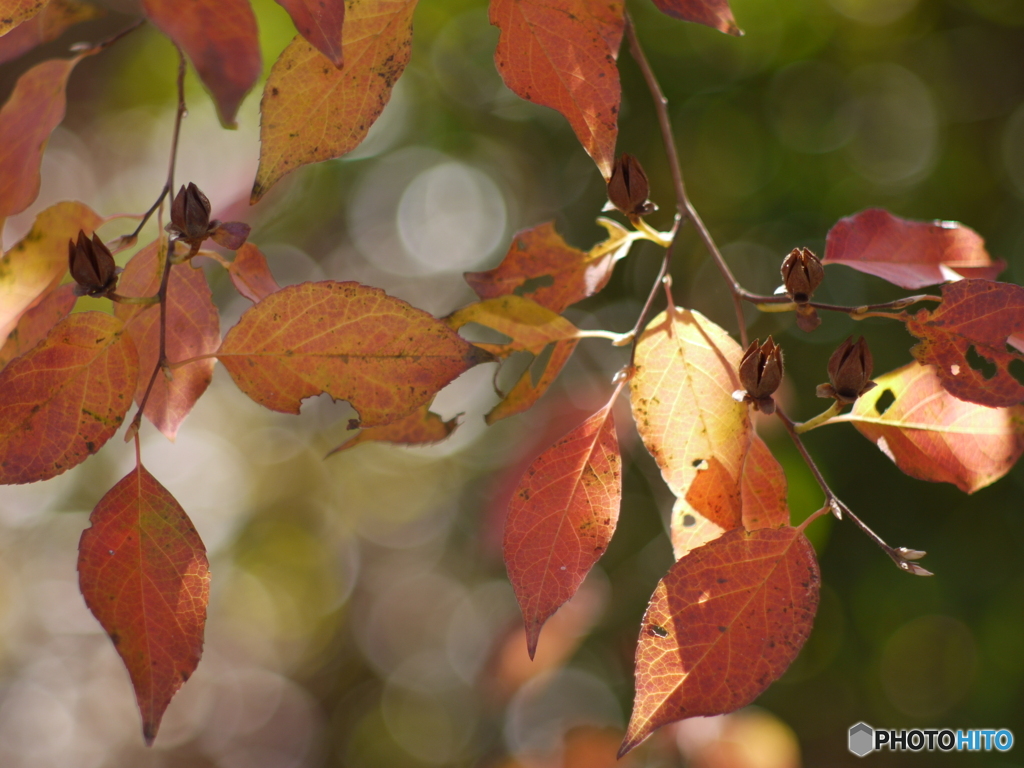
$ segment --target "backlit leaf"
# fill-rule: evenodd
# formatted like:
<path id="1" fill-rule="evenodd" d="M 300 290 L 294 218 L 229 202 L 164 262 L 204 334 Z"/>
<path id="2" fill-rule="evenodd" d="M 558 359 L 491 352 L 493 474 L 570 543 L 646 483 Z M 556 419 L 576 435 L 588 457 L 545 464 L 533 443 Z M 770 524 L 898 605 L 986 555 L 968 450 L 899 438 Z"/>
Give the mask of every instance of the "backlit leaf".
<path id="1" fill-rule="evenodd" d="M 1024 451 L 1024 406 L 1019 405 L 1008 408 L 991 408 L 957 399 L 944 389 L 934 368 L 914 362 L 894 371 L 874 378 L 878 386 L 857 399 L 850 414 L 842 416 L 837 420 L 851 421 L 863 435 L 874 442 L 904 472 L 919 479 L 952 483 L 969 494 L 996 481 L 1009 471 Z M 896 397 L 881 414 L 878 409 L 878 401 L 887 391 Z"/>
<path id="2" fill-rule="evenodd" d="M 736 372 L 743 350 L 725 331 L 695 311 L 674 309 L 653 319 L 639 339 L 635 358 L 636 372 L 631 381 L 631 400 L 639 434 L 660 468 L 667 484 L 678 499 L 672 515 L 672 539 L 677 557 L 729 530 L 740 527 L 774 527 L 789 523 L 785 478 L 780 466 L 753 431 L 747 405 L 733 400 L 732 393 L 740 387 Z"/>
<path id="3" fill-rule="evenodd" d="M 899 218 L 877 207 L 839 220 L 828 233 L 824 264 L 843 264 L 859 271 L 877 276 L 903 288 L 914 289 L 965 277 L 993 279 L 1005 268 L 1005 262 L 992 260 L 984 246 L 984 240 L 973 230 L 956 222 L 940 221 L 924 222 Z"/>
<path id="4" fill-rule="evenodd" d="M 280 288 L 270 270 L 265 257 L 257 247 L 249 242 L 238 249 L 233 260 L 228 267 L 229 276 L 237 290 L 246 298 L 256 303 Z"/>
<path id="5" fill-rule="evenodd" d="M 258 80 L 262 67 L 256 19 L 248 0 L 142 0 L 144 11 L 154 24 L 186 53 L 203 83 L 211 94 L 224 127 L 236 127 L 236 115 L 241 102 Z"/>
<path id="6" fill-rule="evenodd" d="M 64 119 L 66 104 L 65 86 L 72 70 L 82 57 L 70 59 L 57 59 L 45 61 L 26 71 L 18 80 L 8 99 L 0 111 L 0 224 L 9 216 L 25 210 L 37 197 L 40 186 L 40 166 L 43 154 L 51 132 Z"/>
<path id="7" fill-rule="evenodd" d="M 276 0 L 279 4 L 287 10 L 300 34 L 338 67 L 343 66 L 342 31 L 345 12 L 345 0 Z"/>
<path id="8" fill-rule="evenodd" d="M 616 261 L 626 255 L 627 249 L 607 249 L 596 247 L 588 253 L 569 246 L 556 231 L 552 221 L 518 232 L 499 267 L 486 271 L 465 273 L 465 279 L 482 300 L 513 294 L 529 298 L 559 314 L 567 307 L 602 290 L 610 278 Z"/>
<path id="9" fill-rule="evenodd" d="M 241 390 L 257 402 L 273 410 L 298 414 L 302 399 L 326 392 L 334 398 L 346 400 L 359 412 L 364 428 L 391 423 L 429 401 L 437 391 L 470 367 L 490 357 L 463 340 L 443 322 L 378 289 L 351 282 L 322 281 L 284 287 L 250 308 L 227 334 L 217 355 Z"/>
<path id="10" fill-rule="evenodd" d="M 172 266 L 168 284 L 166 312 L 166 356 L 171 363 L 217 352 L 220 342 L 219 316 L 203 271 L 186 264 Z M 173 369 L 171 381 L 162 372 L 157 375 L 143 414 L 172 441 L 180 425 L 211 382 L 216 359 L 208 358 Z M 115 314 L 124 321 L 139 353 L 140 374 L 134 400 L 140 405 L 159 355 L 159 331 L 160 309 L 158 305 L 144 306 L 115 303 Z M 119 281 L 118 292 L 126 296 L 155 296 L 158 291 L 163 269 L 162 260 L 158 258 L 159 243 L 155 241 L 141 250 L 128 263 Z"/>
<path id="11" fill-rule="evenodd" d="M 0 35 L 5 35 L 13 28 L 42 11 L 46 4 L 46 0 L 0 0 Z"/>
<path id="12" fill-rule="evenodd" d="M 621 461 L 610 403 L 542 453 L 525 472 L 509 504 L 504 536 L 504 560 L 524 619 L 529 653 L 532 659 L 543 624 L 559 607 L 573 596 L 590 570 L 607 548 L 617 523 L 621 498 Z"/>
<path id="13" fill-rule="evenodd" d="M 445 321 L 456 331 L 469 323 L 476 323 L 490 328 L 510 337 L 511 342 L 506 344 L 476 343 L 479 347 L 502 359 L 517 351 L 527 351 L 537 355 L 550 343 L 567 339 L 575 339 L 578 335 L 578 330 L 570 321 L 533 301 L 516 295 L 508 295 L 471 304 L 451 314 Z"/>
<path id="14" fill-rule="evenodd" d="M 101 500 L 90 515 L 90 527 L 84 530 L 79 545 L 78 571 L 81 591 L 87 604 L 113 642 L 130 675 L 142 716 L 143 732 L 147 744 L 152 744 L 170 699 L 195 670 L 202 654 L 210 576 L 205 548 L 192 523 L 177 501 L 141 464 L 117 483 Z"/>
<path id="15" fill-rule="evenodd" d="M 57 39 L 68 28 L 76 24 L 99 17 L 104 13 L 100 8 L 73 0 L 49 0 L 37 15 L 21 23 L 0 39 L 0 64 L 10 61 L 43 43 Z"/>
<path id="16" fill-rule="evenodd" d="M 732 530 L 679 559 L 657 586 L 643 620 L 636 655 L 636 690 L 633 713 L 619 755 L 627 753 L 663 724 L 689 717 L 728 713 L 750 703 L 789 667 L 811 632 L 819 597 L 820 577 L 814 549 L 798 529 L 785 527 L 752 531 Z"/>
<path id="17" fill-rule="evenodd" d="M 551 351 L 549 355 L 541 354 L 536 357 L 530 367 L 525 370 L 511 390 L 504 397 L 485 417 L 486 424 L 492 424 L 499 420 L 524 412 L 533 406 L 543 395 L 555 380 L 575 350 L 578 339 L 556 341 L 551 347 Z"/>
<path id="18" fill-rule="evenodd" d="M 993 407 L 1016 405 L 1024 400 L 1024 355 L 1008 344 L 1014 335 L 1024 331 L 1024 287 L 1006 283 L 969 279 L 945 285 L 942 289 L 943 300 L 936 309 L 921 309 L 907 321 L 907 329 L 921 341 L 910 350 L 920 363 L 934 365 L 944 388 L 958 398 Z"/>
<path id="19" fill-rule="evenodd" d="M 417 0 L 364 0 L 348 7 L 343 28 L 344 66 L 339 69 L 303 37 L 296 37 L 276 61 L 265 86 L 261 107 L 261 149 L 259 166 L 250 201 L 254 204 L 284 175 L 303 165 L 337 157 L 354 149 L 362 140 L 389 100 L 392 88 L 408 62 L 411 50 L 412 18 Z"/>
<path id="20" fill-rule="evenodd" d="M 727 0 L 654 0 L 656 6 L 667 15 L 687 21 L 706 25 L 737 37 L 743 34 L 735 21 Z"/>
<path id="21" fill-rule="evenodd" d="M 344 443 L 328 452 L 328 456 L 351 448 L 366 442 L 383 442 L 402 445 L 430 445 L 443 441 L 454 431 L 458 424 L 458 416 L 446 421 L 442 420 L 440 416 L 430 411 L 426 404 L 405 416 L 385 425 L 363 429 Z"/>
<path id="22" fill-rule="evenodd" d="M 76 237 L 80 229 L 90 236 L 103 220 L 88 207 L 76 202 L 62 202 L 41 211 L 37 216 L 30 231 L 0 259 L 0 339 L 5 339 L 16 326 L 22 314 L 58 285 L 68 270 L 68 240 Z"/>
<path id="23" fill-rule="evenodd" d="M 54 325 L 70 313 L 77 299 L 73 284 L 65 284 L 45 295 L 40 302 L 25 313 L 0 349 L 0 370 L 11 360 L 23 354 L 32 348 L 47 335 Z"/>
<path id="24" fill-rule="evenodd" d="M 490 21 L 502 31 L 494 57 L 497 68 L 507 86 L 521 98 L 559 111 L 569 122 L 581 144 L 594 160 L 605 179 L 610 178 L 614 157 L 621 92 L 616 59 L 624 28 L 624 7 L 622 1 L 592 2 L 585 0 L 490 0 Z"/>
<path id="25" fill-rule="evenodd" d="M 47 479 L 75 466 L 100 449 L 117 430 L 131 404 L 138 373 L 137 353 L 120 320 L 102 312 L 84 312 L 71 315 L 57 324 L 44 340 L 27 353 L 9 363 L 0 374 L 0 484 L 15 484 Z"/>

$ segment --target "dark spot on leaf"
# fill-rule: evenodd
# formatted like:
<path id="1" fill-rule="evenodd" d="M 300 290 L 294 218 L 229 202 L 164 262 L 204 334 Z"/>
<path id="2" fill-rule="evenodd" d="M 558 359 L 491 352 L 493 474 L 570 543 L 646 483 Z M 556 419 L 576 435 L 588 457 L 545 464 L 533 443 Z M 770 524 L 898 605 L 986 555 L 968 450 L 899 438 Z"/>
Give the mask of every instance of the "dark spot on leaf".
<path id="1" fill-rule="evenodd" d="M 1014 358 L 1007 367 L 1009 374 L 1015 378 L 1020 384 L 1024 385 L 1024 361 L 1018 358 Z"/>
<path id="2" fill-rule="evenodd" d="M 693 527 L 696 523 L 696 519 L 693 515 L 689 514 L 684 514 L 682 522 L 684 527 Z"/>
<path id="3" fill-rule="evenodd" d="M 719 631 L 723 633 L 727 631 L 727 627 L 725 626 L 720 626 L 718 627 Z"/>
<path id="4" fill-rule="evenodd" d="M 875 403 L 875 408 L 878 414 L 882 416 L 886 411 L 896 399 L 894 394 L 891 389 L 888 388 L 880 394 Z"/>
<path id="5" fill-rule="evenodd" d="M 649 634 L 653 636 L 657 636 L 663 638 L 668 636 L 668 631 L 664 628 L 658 625 L 653 624 L 649 624 L 647 629 Z"/>
<path id="6" fill-rule="evenodd" d="M 970 345 L 965 356 L 966 360 L 972 369 L 979 372 L 986 379 L 990 379 L 994 377 L 998 371 L 996 364 L 978 353 L 974 345 Z"/>

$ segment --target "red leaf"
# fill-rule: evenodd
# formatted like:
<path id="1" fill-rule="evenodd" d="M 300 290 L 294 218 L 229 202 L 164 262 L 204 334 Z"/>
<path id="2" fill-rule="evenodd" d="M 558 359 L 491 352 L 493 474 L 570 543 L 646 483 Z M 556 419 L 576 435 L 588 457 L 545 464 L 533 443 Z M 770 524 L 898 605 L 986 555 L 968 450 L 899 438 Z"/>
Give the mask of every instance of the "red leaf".
<path id="1" fill-rule="evenodd" d="M 0 110 L 0 224 L 7 217 L 25 210 L 36 198 L 40 185 L 40 167 L 42 156 L 51 132 L 63 120 L 66 106 L 65 86 L 72 70 L 82 57 L 44 61 L 21 75 L 7 101 Z"/>
<path id="2" fill-rule="evenodd" d="M 351 282 L 322 281 L 284 287 L 250 308 L 227 334 L 217 355 L 241 390 L 257 402 L 273 410 L 298 414 L 302 399 L 326 392 L 336 399 L 345 399 L 359 412 L 364 428 L 390 423 L 416 409 L 457 376 L 490 356 L 466 342 L 441 321 L 378 289 Z"/>
<path id="3" fill-rule="evenodd" d="M 584 148 L 592 157 L 606 180 L 611 176 L 617 132 L 617 123 L 621 94 L 616 59 L 624 28 L 624 7 L 621 0 L 595 3 L 587 0 L 490 0 L 490 21 L 501 30 L 495 57 L 497 67 L 506 85 L 521 98 L 556 110 L 566 117 Z"/>
<path id="4" fill-rule="evenodd" d="M 734 36 L 739 36 L 743 33 L 736 24 L 727 0 L 654 0 L 656 6 L 665 14 L 686 21 L 703 24 Z"/>
<path id="5" fill-rule="evenodd" d="M 425 404 L 407 415 L 387 425 L 363 429 L 344 443 L 329 451 L 327 456 L 352 448 L 359 444 L 367 442 L 383 442 L 404 445 L 430 445 L 443 441 L 454 431 L 458 424 L 458 416 L 444 422 L 441 417 L 429 410 L 429 405 Z"/>
<path id="6" fill-rule="evenodd" d="M 553 221 L 518 232 L 500 266 L 487 271 L 465 273 L 465 280 L 483 300 L 515 293 L 528 298 L 560 314 L 567 307 L 602 290 L 610 278 L 616 261 L 625 255 L 625 251 L 593 249 L 589 254 L 569 246 L 555 230 Z"/>
<path id="7" fill-rule="evenodd" d="M 49 0 L 41 11 L 34 17 L 21 23 L 0 39 L 0 64 L 13 60 L 39 45 L 56 39 L 67 29 L 76 24 L 102 16 L 104 12 L 100 8 L 71 0 Z"/>
<path id="8" fill-rule="evenodd" d="M 485 417 L 485 422 L 490 425 L 502 419 L 524 412 L 530 408 L 541 398 L 557 377 L 575 350 L 578 340 L 572 339 L 554 342 L 551 353 L 546 357 L 542 354 L 537 356 L 530 367 L 525 370 L 513 388 L 505 396 Z"/>
<path id="9" fill-rule="evenodd" d="M 77 299 L 74 292 L 74 284 L 69 283 L 59 287 L 45 295 L 40 302 L 22 315 L 17 326 L 8 337 L 6 342 L 0 349 L 0 370 L 4 367 L 9 361 L 27 352 L 43 339 L 55 325 L 69 313 L 74 306 Z"/>
<path id="10" fill-rule="evenodd" d="M 859 271 L 877 276 L 903 288 L 913 289 L 966 277 L 993 279 L 1005 268 L 1005 262 L 992 260 L 984 247 L 984 241 L 974 230 L 954 222 L 925 222 L 902 219 L 878 208 L 863 211 L 853 216 L 840 219 L 827 235 L 825 264 L 843 264 Z"/>
<path id="11" fill-rule="evenodd" d="M 509 505 L 504 536 L 504 560 L 524 618 L 529 655 L 533 658 L 542 626 L 557 609 L 574 595 L 589 571 L 605 551 L 617 524 L 621 495 L 621 465 L 617 438 L 611 408 L 611 402 L 538 456 L 523 475 Z"/>
<path id="12" fill-rule="evenodd" d="M 240 222 L 227 222 L 219 225 L 209 236 L 220 246 L 229 250 L 237 251 L 246 241 L 251 230 L 250 225 Z"/>
<path id="13" fill-rule="evenodd" d="M 344 0 L 276 0 L 279 4 L 287 10 L 300 34 L 326 57 L 332 61 L 336 67 L 341 68 L 343 63 L 342 32 L 345 10 Z"/>
<path id="14" fill-rule="evenodd" d="M 942 303 L 933 310 L 922 309 L 907 320 L 907 330 L 922 340 L 910 350 L 920 363 L 934 365 L 944 388 L 958 398 L 990 407 L 1010 406 L 1024 401 L 1024 386 L 1008 369 L 1012 362 L 1021 367 L 1024 356 L 1007 346 L 1013 335 L 1024 330 L 1024 287 L 984 280 L 963 280 L 942 286 Z M 995 369 L 991 372 L 976 370 L 971 366 L 971 347 L 975 353 L 988 360 Z"/>
<path id="15" fill-rule="evenodd" d="M 26 20 L 39 13 L 43 10 L 46 4 L 46 0 L 0 0 L 0 35 L 5 35 L 12 29 Z"/>
<path id="16" fill-rule="evenodd" d="M 338 157 L 354 149 L 363 139 L 388 102 L 392 88 L 408 62 L 411 50 L 412 18 L 417 0 L 364 0 L 347 8 L 343 37 L 344 66 L 341 70 L 303 38 L 296 36 L 274 64 L 266 84 L 261 105 L 261 149 L 259 166 L 250 199 L 253 205 L 284 175 L 303 165 Z"/>
<path id="17" fill-rule="evenodd" d="M 79 546 L 78 568 L 81 592 L 87 604 L 113 642 L 130 675 L 141 713 L 146 744 L 152 744 L 170 699 L 195 670 L 202 654 L 210 576 L 205 547 L 188 517 L 172 495 L 140 464 L 103 497 L 90 516 L 90 527 L 83 532 Z"/>
<path id="18" fill-rule="evenodd" d="M 934 368 L 914 362 L 875 379 L 878 386 L 858 398 L 851 412 L 837 419 L 852 422 L 863 435 L 874 442 L 906 474 L 922 480 L 953 483 L 964 492 L 971 493 L 996 481 L 1009 471 L 1024 451 L 1024 406 L 1019 405 L 1008 408 L 991 408 L 957 399 L 945 391 Z M 878 412 L 878 400 L 887 390 L 896 397 L 883 413 Z"/>
<path id="19" fill-rule="evenodd" d="M 728 713 L 750 703 L 787 669 L 810 634 L 818 602 L 820 577 L 814 549 L 798 529 L 786 527 L 753 531 L 734 530 L 693 551 L 675 563 L 657 587 L 645 614 L 636 654 L 636 691 L 634 709 L 619 755 L 627 753 L 660 726 L 683 718 Z"/>
<path id="20" fill-rule="evenodd" d="M 156 26 L 187 54 L 203 83 L 212 95 L 222 124 L 230 128 L 236 127 L 236 114 L 242 101 L 258 80 L 262 69 L 256 19 L 248 0 L 143 0 L 144 11 Z"/>
<path id="21" fill-rule="evenodd" d="M 9 363 L 0 373 L 0 390 L 4 395 L 0 402 L 0 484 L 17 484 L 49 479 L 75 466 L 100 449 L 119 427 L 130 405 L 138 373 L 137 354 L 120 320 L 102 312 L 75 313 L 58 323 L 43 341 L 27 353 Z"/>
<path id="22" fill-rule="evenodd" d="M 265 257 L 257 247 L 251 243 L 247 243 L 237 250 L 235 257 L 228 267 L 230 277 L 237 290 L 246 298 L 254 302 L 258 302 L 281 288 L 272 275 Z"/>
<path id="23" fill-rule="evenodd" d="M 166 313 L 166 355 L 171 363 L 217 352 L 220 342 L 219 316 L 203 271 L 186 264 L 172 266 L 168 286 Z M 173 370 L 171 380 L 161 373 L 157 375 L 144 414 L 160 431 L 173 441 L 181 424 L 212 380 L 215 359 L 210 357 Z M 158 305 L 143 307 L 115 302 L 115 314 L 124 321 L 139 353 L 140 374 L 134 399 L 140 405 L 159 355 L 159 329 L 160 309 Z M 159 242 L 155 241 L 138 252 L 128 263 L 120 279 L 118 293 L 127 296 L 152 296 L 158 293 L 163 267 L 158 257 Z"/>

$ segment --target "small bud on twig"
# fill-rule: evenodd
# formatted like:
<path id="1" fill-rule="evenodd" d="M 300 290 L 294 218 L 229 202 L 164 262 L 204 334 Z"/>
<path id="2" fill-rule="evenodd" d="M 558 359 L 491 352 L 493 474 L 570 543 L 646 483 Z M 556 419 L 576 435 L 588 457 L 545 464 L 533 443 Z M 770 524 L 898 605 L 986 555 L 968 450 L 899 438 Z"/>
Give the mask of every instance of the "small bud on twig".
<path id="1" fill-rule="evenodd" d="M 75 289 L 76 295 L 101 296 L 113 291 L 117 282 L 118 270 L 111 252 L 94 232 L 91 241 L 81 229 L 76 241 L 69 240 L 69 270 L 77 285 Z"/>
<path id="2" fill-rule="evenodd" d="M 849 336 L 829 358 L 828 369 L 830 383 L 819 385 L 817 389 L 817 397 L 832 398 L 843 404 L 853 403 L 858 397 L 876 386 L 870 379 L 873 367 L 873 359 L 866 342 L 862 336 L 855 344 Z"/>
<path id="3" fill-rule="evenodd" d="M 649 183 L 646 175 L 638 160 L 630 154 L 623 154 L 615 163 L 610 181 L 607 186 L 608 197 L 610 201 L 618 210 L 631 217 L 645 215 L 655 210 L 655 206 L 648 201 Z"/>
<path id="4" fill-rule="evenodd" d="M 781 348 L 769 336 L 763 345 L 759 345 L 759 339 L 752 342 L 745 352 L 739 366 L 738 374 L 745 391 L 735 393 L 733 397 L 752 404 L 755 409 L 769 415 L 775 412 L 775 405 L 771 395 L 776 391 L 782 380 L 783 365 Z"/>
<path id="5" fill-rule="evenodd" d="M 819 326 L 821 321 L 814 308 L 808 305 L 811 297 L 823 280 L 824 270 L 820 261 L 813 252 L 806 248 L 792 250 L 784 259 L 781 270 L 785 291 L 797 305 L 797 323 L 799 328 L 808 333 Z"/>

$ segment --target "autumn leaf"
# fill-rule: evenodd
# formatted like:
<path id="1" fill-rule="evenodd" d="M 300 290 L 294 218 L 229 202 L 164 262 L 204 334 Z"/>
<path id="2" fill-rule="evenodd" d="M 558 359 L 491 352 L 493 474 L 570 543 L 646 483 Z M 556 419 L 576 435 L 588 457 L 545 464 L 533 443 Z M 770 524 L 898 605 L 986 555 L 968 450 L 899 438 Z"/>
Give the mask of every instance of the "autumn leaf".
<path id="1" fill-rule="evenodd" d="M 40 166 L 43 154 L 51 132 L 64 119 L 66 104 L 65 87 L 71 72 L 83 56 L 73 58 L 48 60 L 34 66 L 19 77 L 10 96 L 0 111 L 0 224 L 9 216 L 25 210 L 37 197 L 40 186 Z"/>
<path id="2" fill-rule="evenodd" d="M 508 295 L 471 304 L 449 315 L 445 320 L 455 331 L 470 323 L 476 323 L 497 331 L 512 339 L 506 344 L 475 342 L 476 346 L 486 350 L 498 358 L 504 358 L 517 351 L 527 351 L 537 355 L 549 344 L 559 341 L 578 338 L 580 332 L 570 321 L 533 301 L 516 295 Z"/>
<path id="3" fill-rule="evenodd" d="M 429 405 L 425 404 L 410 413 L 386 425 L 362 429 L 347 441 L 328 452 L 327 456 L 349 449 L 366 442 L 383 442 L 402 445 L 430 445 L 443 441 L 454 431 L 458 424 L 458 416 L 446 421 L 442 420 L 440 416 L 430 411 Z"/>
<path id="4" fill-rule="evenodd" d="M 880 277 L 900 287 L 913 289 L 966 277 L 993 279 L 1007 266 L 1001 261 L 993 261 L 984 247 L 984 240 L 973 230 L 956 222 L 944 221 L 923 222 L 899 218 L 882 209 L 873 208 L 839 220 L 828 233 L 824 264 L 842 264 L 862 272 Z"/>
<path id="5" fill-rule="evenodd" d="M 612 411 L 615 395 L 608 404 L 537 457 L 522 477 L 509 505 L 504 534 L 504 559 L 524 620 L 530 658 L 534 656 L 541 629 L 548 618 L 575 593 L 590 570 L 607 548 L 617 523 L 621 498 L 621 464 Z"/>
<path id="6" fill-rule="evenodd" d="M 656 6 L 665 14 L 686 21 L 703 24 L 734 36 L 740 36 L 744 33 L 737 26 L 727 0 L 654 0 Z"/>
<path id="7" fill-rule="evenodd" d="M 906 474 L 922 480 L 953 483 L 964 492 L 971 493 L 996 481 L 1009 471 L 1024 451 L 1024 406 L 1019 405 L 1008 408 L 991 408 L 957 399 L 944 389 L 934 368 L 913 362 L 904 367 L 875 378 L 877 387 L 859 397 L 849 414 L 838 417 L 834 421 L 850 421 Z M 887 391 L 895 398 L 883 411 L 879 411 L 879 401 Z"/>
<path id="8" fill-rule="evenodd" d="M 268 409 L 298 414 L 302 399 L 326 392 L 334 398 L 346 400 L 360 413 L 362 427 L 382 426 L 402 417 L 431 399 L 437 391 L 470 367 L 490 357 L 463 340 L 443 322 L 378 289 L 351 282 L 322 281 L 284 287 L 250 308 L 226 335 L 217 355 L 241 390 Z"/>
<path id="9" fill-rule="evenodd" d="M 171 363 L 217 352 L 221 342 L 219 318 L 205 274 L 187 263 L 171 267 L 167 291 L 166 316 L 166 356 Z M 216 359 L 208 358 L 173 369 L 170 381 L 163 373 L 157 374 L 143 414 L 169 439 L 174 440 L 181 424 L 211 382 Z M 135 402 L 141 405 L 159 357 L 160 331 L 160 309 L 158 305 L 142 306 L 115 302 L 115 314 L 124 321 L 139 354 L 140 375 L 135 393 Z M 121 295 L 135 297 L 155 296 L 158 292 L 163 270 L 162 259 L 158 259 L 159 241 L 154 241 L 131 258 L 120 278 L 118 291 Z"/>
<path id="10" fill-rule="evenodd" d="M 47 4 L 46 0 L 0 0 L 0 35 L 5 35 L 18 25 L 29 19 L 42 11 Z"/>
<path id="11" fill-rule="evenodd" d="M 86 603 L 110 637 L 129 672 L 142 716 L 144 739 L 151 746 L 170 699 L 195 670 L 202 654 L 210 575 L 205 548 L 191 521 L 171 494 L 141 464 L 117 483 L 101 500 L 90 515 L 90 527 L 84 530 L 79 545 L 78 567 L 80 588 Z"/>
<path id="12" fill-rule="evenodd" d="M 934 365 L 944 388 L 958 398 L 990 407 L 1012 406 L 1024 401 L 1024 354 L 1009 344 L 1014 335 L 1024 331 L 1024 287 L 1006 283 L 969 279 L 942 286 L 942 301 L 936 309 L 921 309 L 907 320 L 907 330 L 921 340 L 911 351 L 920 363 Z"/>
<path id="13" fill-rule="evenodd" d="M 136 351 L 120 320 L 102 312 L 84 312 L 71 315 L 57 324 L 44 340 L 27 353 L 9 363 L 0 373 L 0 455 L 0 484 L 17 484 L 49 479 L 75 466 L 100 449 L 117 430 L 131 404 L 138 373 L 138 363 Z"/>
<path id="14" fill-rule="evenodd" d="M 493 409 L 486 414 L 485 421 L 488 425 L 529 410 L 544 394 L 555 380 L 575 350 L 578 339 L 556 341 L 550 348 L 550 354 L 540 353 L 522 374 L 513 387 Z"/>
<path id="15" fill-rule="evenodd" d="M 254 302 L 259 301 L 280 289 L 270 270 L 264 255 L 256 246 L 250 243 L 246 243 L 238 249 L 233 260 L 228 267 L 229 275 L 236 289 L 246 298 Z"/>
<path id="16" fill-rule="evenodd" d="M 4 367 L 9 361 L 25 353 L 41 341 L 58 322 L 70 313 L 77 299 L 74 292 L 74 284 L 69 283 L 61 286 L 43 296 L 41 301 L 22 315 L 17 325 L 0 349 L 0 370 Z"/>
<path id="17" fill-rule="evenodd" d="M 725 714 L 750 703 L 789 667 L 811 632 L 819 596 L 820 576 L 814 550 L 800 529 L 785 527 L 748 532 L 741 529 L 729 531 L 677 561 L 657 586 L 644 617 L 636 654 L 636 692 L 632 716 L 619 755 L 627 753 L 663 724 L 689 717 Z"/>
<path id="18" fill-rule="evenodd" d="M 753 431 L 746 403 L 737 402 L 731 394 L 740 388 L 736 372 L 743 350 L 725 331 L 695 311 L 673 309 L 652 319 L 636 345 L 635 372 L 630 384 L 633 413 L 641 439 L 658 464 L 666 483 L 678 499 L 672 514 L 672 540 L 677 557 L 733 528 L 775 527 L 789 523 L 785 477 L 781 467 Z"/>
<path id="19" fill-rule="evenodd" d="M 103 10 L 95 6 L 73 0 L 49 0 L 37 15 L 21 23 L 0 39 L 0 64 L 10 61 L 41 44 L 55 40 L 67 29 L 76 24 L 96 18 L 104 14 Z"/>
<path id="20" fill-rule="evenodd" d="M 287 10 L 300 34 L 334 64 L 339 68 L 343 65 L 342 31 L 345 12 L 345 0 L 276 0 L 279 4 Z"/>
<path id="21" fill-rule="evenodd" d="M 614 157 L 621 92 L 616 60 L 624 28 L 624 7 L 621 0 L 596 3 L 585 0 L 490 0 L 490 20 L 501 32 L 494 60 L 507 87 L 523 99 L 555 109 L 566 117 L 583 147 L 594 160 L 606 180 L 610 178 Z"/>
<path id="22" fill-rule="evenodd" d="M 561 313 L 567 307 L 602 290 L 610 279 L 615 263 L 628 253 L 629 240 L 625 242 L 625 247 L 596 247 L 588 253 L 569 246 L 556 231 L 552 221 L 518 232 L 499 267 L 487 271 L 465 273 L 465 279 L 481 299 L 489 299 L 512 294 L 529 298 L 556 313 Z M 621 234 L 612 228 L 619 226 L 606 219 L 601 219 L 609 229 L 610 243 L 622 240 Z"/>
<path id="23" fill-rule="evenodd" d="M 184 3 L 177 0 L 142 0 L 143 9 L 154 25 L 187 54 L 200 78 L 214 100 L 221 123 L 228 128 L 236 127 L 236 115 L 241 102 L 259 79 L 262 67 L 256 19 L 248 0 L 190 0 Z"/>
<path id="24" fill-rule="evenodd" d="M 354 149 L 362 140 L 389 100 L 392 88 L 408 63 L 412 41 L 412 18 L 417 0 L 365 0 L 347 8 L 343 32 L 344 66 L 340 69 L 304 38 L 296 37 L 275 62 L 265 87 L 261 107 L 261 148 L 259 165 L 250 200 L 254 204 L 284 175 L 303 165 L 338 157 Z"/>

